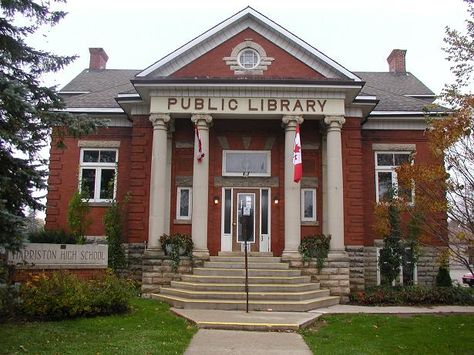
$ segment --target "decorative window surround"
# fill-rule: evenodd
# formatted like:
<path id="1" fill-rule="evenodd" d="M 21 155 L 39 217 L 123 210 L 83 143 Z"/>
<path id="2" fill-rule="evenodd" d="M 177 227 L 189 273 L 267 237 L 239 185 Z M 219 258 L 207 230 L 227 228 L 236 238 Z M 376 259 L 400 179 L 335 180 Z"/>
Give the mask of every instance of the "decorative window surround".
<path id="1" fill-rule="evenodd" d="M 382 198 L 388 191 L 390 186 L 398 190 L 398 178 L 395 169 L 402 163 L 406 162 L 404 156 L 408 162 L 408 160 L 412 152 L 399 150 L 401 151 L 375 151 L 375 176 L 376 198 L 376 203 L 381 202 Z M 411 191 L 405 191 L 411 198 L 410 204 L 414 202 L 414 190 L 412 187 Z M 392 161 L 383 161 L 384 159 L 388 159 L 390 157 Z M 396 192 L 400 194 L 400 191 Z"/>
<path id="2" fill-rule="evenodd" d="M 176 220 L 191 220 L 192 208 L 192 188 L 188 187 L 178 187 L 177 190 L 176 216 Z"/>
<path id="3" fill-rule="evenodd" d="M 233 69 L 235 75 L 263 75 L 263 72 L 268 69 L 268 66 L 270 66 L 275 58 L 271 57 L 268 57 L 263 47 L 256 43 L 251 40 L 247 40 L 235 46 L 231 53 L 230 57 L 224 57 L 223 59 L 230 68 L 232 71 Z M 252 49 L 258 54 L 259 58 L 257 65 L 252 68 L 246 69 L 240 62 L 239 58 L 243 52 L 248 49 Z"/>
<path id="4" fill-rule="evenodd" d="M 81 148 L 119 148 L 120 146 L 120 141 L 95 141 L 83 140 L 79 140 L 78 143 L 78 147 Z"/>
<path id="5" fill-rule="evenodd" d="M 303 188 L 301 191 L 301 222 L 317 222 L 316 203 L 316 189 Z"/>
<path id="6" fill-rule="evenodd" d="M 372 144 L 372 150 L 383 151 L 410 151 L 412 152 L 416 150 L 416 144 L 391 144 L 379 143 L 376 143 Z"/>

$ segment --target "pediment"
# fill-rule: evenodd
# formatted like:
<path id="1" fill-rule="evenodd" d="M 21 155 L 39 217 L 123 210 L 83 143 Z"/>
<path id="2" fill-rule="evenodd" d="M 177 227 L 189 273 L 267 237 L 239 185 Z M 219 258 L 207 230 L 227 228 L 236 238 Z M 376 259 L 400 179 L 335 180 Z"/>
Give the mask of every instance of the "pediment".
<path id="1" fill-rule="evenodd" d="M 212 28 L 158 61 L 138 74 L 136 78 L 145 79 L 154 79 L 166 77 L 206 77 L 211 78 L 249 76 L 257 76 L 279 78 L 295 78 L 345 80 L 362 81 L 357 76 L 304 41 L 252 8 L 248 7 Z M 239 64 L 238 52 L 236 48 L 249 48 L 255 51 L 259 59 L 258 65 L 250 71 Z"/>

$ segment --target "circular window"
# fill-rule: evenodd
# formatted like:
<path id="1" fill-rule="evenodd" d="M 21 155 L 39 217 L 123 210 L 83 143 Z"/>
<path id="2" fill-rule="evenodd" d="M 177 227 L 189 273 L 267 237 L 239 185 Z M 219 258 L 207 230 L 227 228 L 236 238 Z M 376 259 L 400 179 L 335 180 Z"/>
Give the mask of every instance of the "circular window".
<path id="1" fill-rule="evenodd" d="M 247 69 L 252 69 L 256 67 L 259 63 L 260 61 L 260 57 L 258 53 L 254 49 L 250 48 L 245 48 L 239 53 L 238 58 L 239 64 L 242 68 Z"/>

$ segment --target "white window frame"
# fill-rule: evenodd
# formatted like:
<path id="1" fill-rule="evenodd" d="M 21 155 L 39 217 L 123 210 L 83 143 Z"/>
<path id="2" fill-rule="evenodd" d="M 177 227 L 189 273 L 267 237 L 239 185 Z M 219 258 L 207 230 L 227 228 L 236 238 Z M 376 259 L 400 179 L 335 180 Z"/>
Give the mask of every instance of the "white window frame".
<path id="1" fill-rule="evenodd" d="M 384 173 L 391 173 L 392 186 L 396 189 L 398 194 L 398 178 L 397 174 L 395 170 L 398 166 L 397 165 L 385 166 L 378 166 L 378 160 L 377 158 L 379 154 L 405 154 L 409 156 L 413 153 L 410 151 L 376 151 L 374 155 L 375 169 L 375 185 L 376 201 L 377 203 L 381 202 L 379 199 L 379 188 L 378 175 L 380 172 Z M 414 186 L 412 186 L 411 191 L 411 201 L 408 201 L 409 205 L 414 203 Z M 413 164 L 413 160 L 411 163 Z"/>
<path id="2" fill-rule="evenodd" d="M 237 58 L 239 66 L 243 69 L 247 70 L 251 70 L 255 68 L 260 64 L 261 58 L 261 57 L 258 51 L 255 49 L 251 47 L 245 47 L 238 53 Z M 244 63 L 242 63 L 241 59 L 245 52 L 246 52 L 249 51 L 253 53 L 256 57 L 256 62 L 254 63 L 252 67 L 246 67 Z"/>
<path id="3" fill-rule="evenodd" d="M 267 157 L 267 173 L 249 173 L 249 177 L 271 177 L 271 150 L 223 150 L 222 161 L 222 176 L 242 177 L 243 173 L 239 172 L 239 173 L 230 172 L 230 173 L 226 171 L 226 164 L 227 154 L 232 153 L 244 153 L 249 155 L 258 153 L 259 154 L 265 153 Z"/>
<path id="4" fill-rule="evenodd" d="M 301 221 L 304 222 L 316 222 L 317 220 L 317 214 L 316 193 L 316 189 L 314 188 L 305 188 L 301 189 Z M 304 216 L 305 206 L 305 201 L 304 196 L 305 192 L 312 192 L 313 207 L 313 215 L 310 217 L 306 217 Z"/>
<path id="5" fill-rule="evenodd" d="M 377 280 L 377 286 L 381 286 L 381 272 L 379 264 L 380 252 L 382 248 L 378 247 L 376 248 L 377 276 L 376 274 Z M 413 284 L 416 285 L 418 284 L 418 276 L 417 278 L 418 272 L 417 267 L 417 263 L 415 263 L 413 270 Z M 398 277 L 399 285 L 403 285 L 403 263 L 401 263 L 400 270 L 399 279 Z M 396 285 L 396 280 L 395 279 L 392 283 L 392 287 Z M 411 249 L 409 248 L 404 248 L 407 249 Z"/>
<path id="6" fill-rule="evenodd" d="M 81 148 L 80 155 L 80 162 L 79 191 L 82 191 L 82 177 L 84 169 L 91 169 L 95 170 L 95 179 L 94 190 L 92 195 L 93 197 L 87 200 L 90 202 L 102 202 L 109 203 L 116 198 L 118 169 L 119 153 L 118 149 L 114 148 L 108 148 L 105 147 L 101 148 Z M 113 195 L 112 199 L 104 199 L 100 198 L 100 193 L 102 170 L 111 170 L 112 168 L 114 171 L 114 182 Z M 115 151 L 115 162 L 84 162 L 84 151 Z"/>
<path id="7" fill-rule="evenodd" d="M 176 219 L 179 220 L 191 220 L 192 218 L 192 188 L 190 187 L 179 187 L 177 188 L 177 192 L 176 215 Z M 186 190 L 190 192 L 188 192 L 189 200 L 189 204 L 188 215 L 181 215 L 181 192 L 183 191 Z"/>

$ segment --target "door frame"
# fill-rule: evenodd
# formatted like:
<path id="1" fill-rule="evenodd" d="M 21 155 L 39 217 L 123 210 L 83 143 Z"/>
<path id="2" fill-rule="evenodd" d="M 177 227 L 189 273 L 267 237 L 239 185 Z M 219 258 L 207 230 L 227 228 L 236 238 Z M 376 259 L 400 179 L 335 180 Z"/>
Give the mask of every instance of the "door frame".
<path id="1" fill-rule="evenodd" d="M 221 251 L 232 251 L 233 236 L 234 228 L 233 224 L 234 204 L 234 189 L 241 190 L 259 190 L 259 213 L 260 217 L 258 234 L 258 238 L 260 238 L 260 251 L 262 251 L 262 246 L 266 244 L 262 240 L 263 238 L 267 238 L 266 242 L 267 249 L 263 251 L 271 252 L 271 220 L 272 210 L 271 187 L 233 187 L 222 187 L 221 192 Z M 268 234 L 262 236 L 262 217 L 263 215 L 261 210 L 262 202 L 262 190 L 268 190 Z M 230 233 L 224 233 L 225 223 L 225 190 L 230 190 L 230 197 L 231 201 L 230 208 L 230 214 L 231 218 L 230 225 Z"/>

